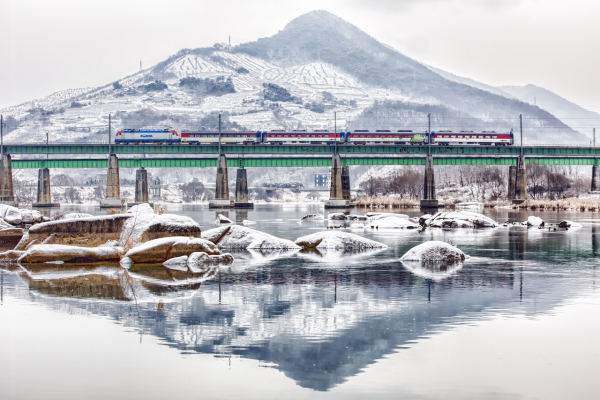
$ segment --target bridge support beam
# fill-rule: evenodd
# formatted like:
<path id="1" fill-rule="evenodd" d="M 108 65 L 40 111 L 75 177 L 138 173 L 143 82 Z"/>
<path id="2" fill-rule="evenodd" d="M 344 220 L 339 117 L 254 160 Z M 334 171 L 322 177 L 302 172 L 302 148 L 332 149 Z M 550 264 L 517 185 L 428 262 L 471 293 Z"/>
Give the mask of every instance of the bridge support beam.
<path id="1" fill-rule="evenodd" d="M 215 199 L 209 201 L 209 208 L 230 208 L 235 205 L 229 198 L 228 176 L 227 165 L 227 159 L 224 153 L 218 156 L 217 167 L 217 175 L 216 182 Z"/>
<path id="2" fill-rule="evenodd" d="M 325 204 L 325 208 L 348 208 L 352 206 L 349 199 L 344 199 L 344 190 L 342 174 L 341 158 L 339 154 L 334 154 L 332 157 L 331 176 L 330 199 Z M 349 175 L 348 177 L 348 184 L 349 182 Z"/>
<path id="3" fill-rule="evenodd" d="M 420 202 L 420 208 L 438 208 L 439 204 L 438 200 L 436 199 L 435 188 L 434 164 L 432 155 L 428 155 L 426 158 L 424 176 L 424 189 L 423 198 Z"/>
<path id="4" fill-rule="evenodd" d="M 19 205 L 15 200 L 13 188 L 12 169 L 12 162 L 10 154 L 2 154 L 0 160 L 0 204 L 10 205 L 15 207 Z"/>
<path id="5" fill-rule="evenodd" d="M 512 200 L 515 199 L 516 189 L 516 185 L 517 167 L 511 165 L 510 167 L 509 165 L 508 183 L 508 192 L 507 196 L 508 200 Z"/>
<path id="6" fill-rule="evenodd" d="M 118 157 L 114 154 L 110 154 L 108 159 L 107 178 L 106 198 L 100 201 L 100 208 L 107 208 L 122 207 L 125 205 L 125 201 L 120 199 L 120 185 L 119 174 Z"/>
<path id="7" fill-rule="evenodd" d="M 38 176 L 37 202 L 33 203 L 31 207 L 58 207 L 61 205 L 58 203 L 52 203 L 51 189 L 50 178 L 50 173 L 48 168 L 39 169 Z"/>
<path id="8" fill-rule="evenodd" d="M 592 192 L 599 191 L 600 191 L 600 165 L 593 165 L 592 168 L 592 173 L 591 190 Z"/>
<path id="9" fill-rule="evenodd" d="M 251 209 L 253 208 L 253 203 L 250 203 L 248 197 L 248 192 L 247 173 L 246 169 L 242 167 L 237 169 L 236 184 L 236 188 L 234 208 Z"/>
<path id="10" fill-rule="evenodd" d="M 521 204 L 527 200 L 527 183 L 526 168 L 525 157 L 521 155 L 517 161 L 516 169 L 515 190 L 515 196 L 513 200 L 512 199 L 513 204 Z"/>

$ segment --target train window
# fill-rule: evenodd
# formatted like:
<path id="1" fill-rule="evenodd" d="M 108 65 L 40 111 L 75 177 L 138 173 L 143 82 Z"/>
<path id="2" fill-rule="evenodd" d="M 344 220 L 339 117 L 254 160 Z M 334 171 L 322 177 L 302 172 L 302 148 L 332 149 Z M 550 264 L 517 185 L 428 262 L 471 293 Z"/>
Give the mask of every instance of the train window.
<path id="1" fill-rule="evenodd" d="M 480 135 L 481 136 L 478 136 L 479 139 L 483 139 L 484 137 Z"/>
<path id="2" fill-rule="evenodd" d="M 453 139 L 457 137 L 454 135 L 452 135 L 451 138 L 453 138 Z"/>
<path id="3" fill-rule="evenodd" d="M 322 135 L 317 135 L 318 138 L 322 138 L 324 136 Z"/>
<path id="4" fill-rule="evenodd" d="M 497 139 L 498 137 L 497 136 L 493 136 L 493 139 Z"/>
<path id="5" fill-rule="evenodd" d="M 313 138 L 317 136 L 313 134 L 314 135 L 311 135 L 309 136 Z"/>
<path id="6" fill-rule="evenodd" d="M 486 136 L 485 139 L 490 139 L 490 136 Z"/>

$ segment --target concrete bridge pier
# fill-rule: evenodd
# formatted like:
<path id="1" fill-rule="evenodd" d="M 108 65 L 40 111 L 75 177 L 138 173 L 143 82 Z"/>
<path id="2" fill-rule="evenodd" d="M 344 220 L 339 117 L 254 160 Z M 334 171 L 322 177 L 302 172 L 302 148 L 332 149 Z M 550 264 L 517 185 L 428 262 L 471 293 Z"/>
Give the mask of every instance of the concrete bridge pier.
<path id="1" fill-rule="evenodd" d="M 516 187 L 516 181 L 517 167 L 511 165 L 510 167 L 509 165 L 508 186 L 508 193 L 507 197 L 509 201 L 515 199 Z"/>
<path id="2" fill-rule="evenodd" d="M 119 176 L 118 157 L 114 154 L 110 154 L 108 159 L 107 178 L 106 198 L 100 201 L 100 208 L 119 208 L 125 206 L 125 200 L 121 200 L 120 195 L 120 185 Z"/>
<path id="3" fill-rule="evenodd" d="M 600 191 L 600 165 L 593 165 L 592 168 L 592 173 L 591 190 L 592 192 L 599 191 Z"/>
<path id="4" fill-rule="evenodd" d="M 248 193 L 247 172 L 245 168 L 242 167 L 237 169 L 236 184 L 236 188 L 234 208 L 249 209 L 253 209 L 253 203 L 250 203 L 248 197 Z"/>
<path id="5" fill-rule="evenodd" d="M 220 154 L 218 158 L 217 165 L 217 174 L 215 195 L 215 199 L 209 201 L 209 208 L 230 208 L 234 206 L 234 202 L 231 201 L 229 197 L 228 177 L 227 164 L 227 159 L 224 154 Z"/>
<path id="6" fill-rule="evenodd" d="M 433 155 L 427 155 L 425 164 L 424 181 L 424 189 L 423 198 L 420 202 L 420 208 L 433 208 L 437 209 L 439 204 L 438 200 L 436 199 L 435 188 L 434 166 L 433 159 Z"/>
<path id="7" fill-rule="evenodd" d="M 349 165 L 344 165 L 342 168 L 342 173 L 341 177 L 342 181 L 342 191 L 343 199 L 346 200 L 351 200 L 351 195 L 350 176 Z"/>
<path id="8" fill-rule="evenodd" d="M 143 167 L 136 170 L 136 181 L 134 203 L 128 203 L 128 206 L 132 206 L 144 203 L 147 203 L 153 207 L 153 203 L 149 203 L 149 193 L 148 176 L 147 171 Z"/>
<path id="9" fill-rule="evenodd" d="M 10 205 L 11 206 L 18 207 L 18 202 L 15 200 L 13 188 L 12 169 L 11 156 L 8 154 L 2 154 L 0 160 L 0 204 Z"/>
<path id="10" fill-rule="evenodd" d="M 37 202 L 33 203 L 31 207 L 60 207 L 60 203 L 52 203 L 51 190 L 50 177 L 50 173 L 48 168 L 39 169 L 38 176 Z"/>
<path id="11" fill-rule="evenodd" d="M 526 157 L 520 156 L 517 161 L 516 169 L 515 190 L 515 196 L 513 200 L 512 199 L 513 204 L 520 204 L 527 200 L 527 182 L 525 158 Z"/>
<path id="12" fill-rule="evenodd" d="M 339 154 L 335 154 L 332 158 L 331 176 L 330 199 L 325 204 L 325 208 L 348 208 L 354 206 L 350 203 L 350 199 L 344 199 L 344 188 L 342 174 L 341 158 Z M 348 185 L 349 183 L 349 175 L 348 177 Z"/>

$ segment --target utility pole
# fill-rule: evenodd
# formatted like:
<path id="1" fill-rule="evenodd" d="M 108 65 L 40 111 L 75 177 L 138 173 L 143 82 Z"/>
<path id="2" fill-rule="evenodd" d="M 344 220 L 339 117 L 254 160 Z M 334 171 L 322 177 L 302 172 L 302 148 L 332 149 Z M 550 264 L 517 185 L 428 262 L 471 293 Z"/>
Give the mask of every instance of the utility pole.
<path id="1" fill-rule="evenodd" d="M 109 118 L 108 133 L 108 152 L 109 156 L 110 156 L 112 152 L 111 145 L 111 114 L 109 114 Z"/>
<path id="2" fill-rule="evenodd" d="M 3 115 L 0 115 L 0 156 L 3 155 L 3 150 L 4 152 L 3 145 L 3 130 L 4 124 L 3 119 Z"/>
<path id="3" fill-rule="evenodd" d="M 337 122 L 336 113 L 334 110 L 334 140 L 335 154 L 337 154 Z"/>
<path id="4" fill-rule="evenodd" d="M 523 146 L 523 127 L 522 118 L 522 114 L 520 114 L 520 131 L 521 149 L 521 155 L 522 157 L 524 153 Z"/>
<path id="5" fill-rule="evenodd" d="M 221 148 L 221 115 L 220 113 L 218 117 L 219 119 L 218 123 L 219 123 L 218 127 L 219 131 L 218 144 L 219 147 L 218 148 L 219 155 L 223 154 L 222 153 Z"/>
<path id="6" fill-rule="evenodd" d="M 48 160 L 49 156 L 49 152 L 48 154 L 49 148 L 48 150 L 49 140 L 49 134 L 50 133 L 46 132 L 46 145 L 47 157 L 46 157 Z"/>
<path id="7" fill-rule="evenodd" d="M 596 136 L 595 138 L 596 129 L 594 128 L 593 128 L 593 147 L 595 147 L 595 140 Z"/>

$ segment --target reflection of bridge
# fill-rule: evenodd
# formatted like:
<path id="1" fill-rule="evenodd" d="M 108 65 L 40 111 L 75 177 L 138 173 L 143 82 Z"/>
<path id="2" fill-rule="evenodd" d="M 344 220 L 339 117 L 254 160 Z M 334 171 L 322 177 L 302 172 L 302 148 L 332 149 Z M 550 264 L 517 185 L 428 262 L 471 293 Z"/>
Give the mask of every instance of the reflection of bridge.
<path id="1" fill-rule="evenodd" d="M 235 202 L 230 201 L 226 167 L 238 167 L 238 185 L 236 189 L 236 203 L 249 208 L 246 167 L 331 167 L 332 174 L 329 207 L 350 207 L 350 165 L 425 165 L 424 205 L 437 206 L 435 198 L 434 165 L 509 165 L 509 197 L 522 202 L 527 198 L 526 187 L 526 165 L 593 165 L 592 191 L 600 190 L 600 147 L 550 146 L 507 147 L 485 146 L 448 146 L 342 145 L 265 145 L 245 146 L 241 145 L 205 146 L 175 145 L 82 145 L 9 145 L 2 147 L 5 151 L 0 172 L 0 200 L 13 203 L 12 179 L 8 179 L 9 172 L 6 167 L 10 161 L 11 168 L 40 168 L 40 183 L 38 187 L 38 205 L 51 204 L 48 168 L 108 168 L 107 179 L 107 199 L 100 204 L 112 207 L 121 206 L 118 168 L 218 167 L 215 199 L 212 206 L 233 207 Z M 148 202 L 148 185 L 145 172 L 140 172 L 135 175 L 140 179 L 136 185 L 135 203 Z M 110 160 L 106 157 L 111 151 Z M 41 159 L 40 154 L 48 156 Z"/>

